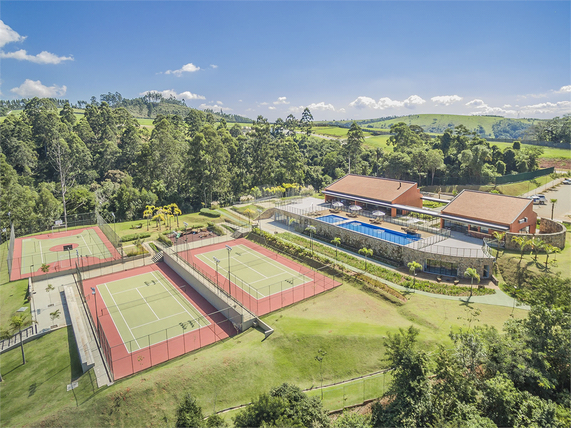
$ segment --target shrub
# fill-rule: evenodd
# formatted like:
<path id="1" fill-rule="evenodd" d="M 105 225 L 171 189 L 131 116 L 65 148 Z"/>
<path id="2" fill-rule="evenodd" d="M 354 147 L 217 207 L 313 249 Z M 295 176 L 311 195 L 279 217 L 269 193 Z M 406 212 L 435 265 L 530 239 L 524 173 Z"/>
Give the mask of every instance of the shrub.
<path id="1" fill-rule="evenodd" d="M 171 240 L 165 236 L 163 235 L 159 235 L 158 237 L 158 241 L 159 241 L 165 245 L 165 246 L 169 247 L 173 245 Z"/>
<path id="2" fill-rule="evenodd" d="M 144 233 L 139 233 L 126 235 L 121 238 L 121 241 L 124 242 L 134 241 L 134 240 L 147 238 L 151 236 L 151 233 L 143 232 Z"/>
<path id="3" fill-rule="evenodd" d="M 225 234 L 224 229 L 217 225 L 212 222 L 208 222 L 208 230 L 214 233 L 219 236 L 223 235 Z"/>
<path id="4" fill-rule="evenodd" d="M 160 251 L 156 245 L 152 242 L 150 244 L 149 242 L 149 246 L 156 252 L 159 252 Z"/>
<path id="5" fill-rule="evenodd" d="M 200 214 L 203 215 L 210 217 L 216 218 L 220 217 L 220 213 L 216 211 L 207 208 L 203 208 L 200 210 Z"/>

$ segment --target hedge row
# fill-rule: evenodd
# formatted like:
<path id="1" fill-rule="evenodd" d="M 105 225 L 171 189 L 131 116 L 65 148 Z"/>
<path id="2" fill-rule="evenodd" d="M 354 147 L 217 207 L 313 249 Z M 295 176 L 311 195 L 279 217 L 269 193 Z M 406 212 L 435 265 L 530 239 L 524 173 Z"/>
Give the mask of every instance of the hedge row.
<path id="1" fill-rule="evenodd" d="M 147 238 L 151 236 L 151 233 L 145 232 L 141 233 L 138 233 L 126 235 L 121 238 L 121 241 L 124 242 L 134 241 L 134 240 Z"/>
<path id="2" fill-rule="evenodd" d="M 221 214 L 218 211 L 212 210 L 208 208 L 203 208 L 200 210 L 200 214 L 210 217 L 216 218 L 220 217 Z"/>

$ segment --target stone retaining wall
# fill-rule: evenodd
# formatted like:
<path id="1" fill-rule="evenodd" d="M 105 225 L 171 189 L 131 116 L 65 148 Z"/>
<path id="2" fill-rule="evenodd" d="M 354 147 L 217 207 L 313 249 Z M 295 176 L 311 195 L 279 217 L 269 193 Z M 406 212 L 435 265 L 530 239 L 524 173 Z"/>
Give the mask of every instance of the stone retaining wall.
<path id="1" fill-rule="evenodd" d="M 505 238 L 505 243 L 506 249 L 515 250 L 519 250 L 519 245 L 511 240 L 515 236 L 524 236 L 527 238 L 539 238 L 545 243 L 547 243 L 561 249 L 565 248 L 566 228 L 561 223 L 545 218 L 541 218 L 540 221 L 539 233 L 535 234 L 529 234 L 513 233 L 507 232 Z"/>

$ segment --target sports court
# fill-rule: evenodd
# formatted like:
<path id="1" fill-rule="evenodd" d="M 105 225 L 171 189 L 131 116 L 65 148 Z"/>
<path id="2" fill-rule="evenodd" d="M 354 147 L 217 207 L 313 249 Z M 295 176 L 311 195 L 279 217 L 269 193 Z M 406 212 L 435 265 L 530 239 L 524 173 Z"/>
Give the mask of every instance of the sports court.
<path id="1" fill-rule="evenodd" d="M 154 344 L 181 334 L 185 331 L 191 331 L 210 324 L 209 320 L 202 320 L 202 314 L 181 293 L 187 287 L 183 285 L 179 290 L 159 271 L 151 271 L 126 278 L 100 284 L 96 286 L 104 307 L 100 310 L 100 314 L 108 312 L 113 321 L 122 341 L 128 345 L 128 351 L 132 352 Z M 168 329 L 176 325 L 181 325 L 180 329 Z M 186 324 L 185 330 L 181 327 Z M 166 337 L 164 331 L 167 331 Z"/>
<path id="2" fill-rule="evenodd" d="M 340 285 L 341 284 L 323 273 L 297 263 L 283 256 L 246 239 L 242 238 L 224 243 L 220 243 L 179 252 L 178 256 L 184 260 L 203 276 L 237 300 L 256 315 L 260 316 Z"/>
<path id="3" fill-rule="evenodd" d="M 219 312 L 204 298 L 163 262 L 89 279 L 83 280 L 81 286 L 99 336 L 102 348 L 113 373 L 114 379 L 118 379 L 236 334 L 236 329 L 223 313 Z"/>
<path id="4" fill-rule="evenodd" d="M 72 269 L 77 264 L 83 266 L 120 258 L 121 256 L 98 227 L 91 227 L 71 230 L 47 233 L 15 239 L 14 254 L 12 265 L 11 280 L 23 278 L 36 273 L 43 273 L 40 268 L 44 263 L 50 266 L 49 272 Z"/>
<path id="5" fill-rule="evenodd" d="M 220 281 L 227 281 L 232 276 L 232 281 L 257 300 L 282 291 L 286 289 L 295 287 L 312 281 L 312 279 L 272 258 L 242 244 L 236 245 L 210 251 L 197 255 L 196 258 L 200 260 L 214 270 L 218 269 L 218 273 Z"/>

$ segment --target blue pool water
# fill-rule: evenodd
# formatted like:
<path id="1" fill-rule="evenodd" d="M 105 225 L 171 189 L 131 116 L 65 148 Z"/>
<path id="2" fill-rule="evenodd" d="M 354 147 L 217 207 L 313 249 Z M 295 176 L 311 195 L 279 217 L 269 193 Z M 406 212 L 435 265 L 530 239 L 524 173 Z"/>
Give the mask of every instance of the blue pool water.
<path id="1" fill-rule="evenodd" d="M 319 217 L 318 217 L 315 219 L 328 223 L 337 223 L 344 220 L 347 220 L 347 218 L 341 216 L 333 215 L 327 215 Z"/>
<path id="2" fill-rule="evenodd" d="M 339 227 L 351 230 L 371 236 L 401 245 L 406 245 L 412 242 L 419 240 L 420 236 L 411 235 L 387 229 L 377 226 L 357 221 L 347 223 L 337 226 Z"/>

